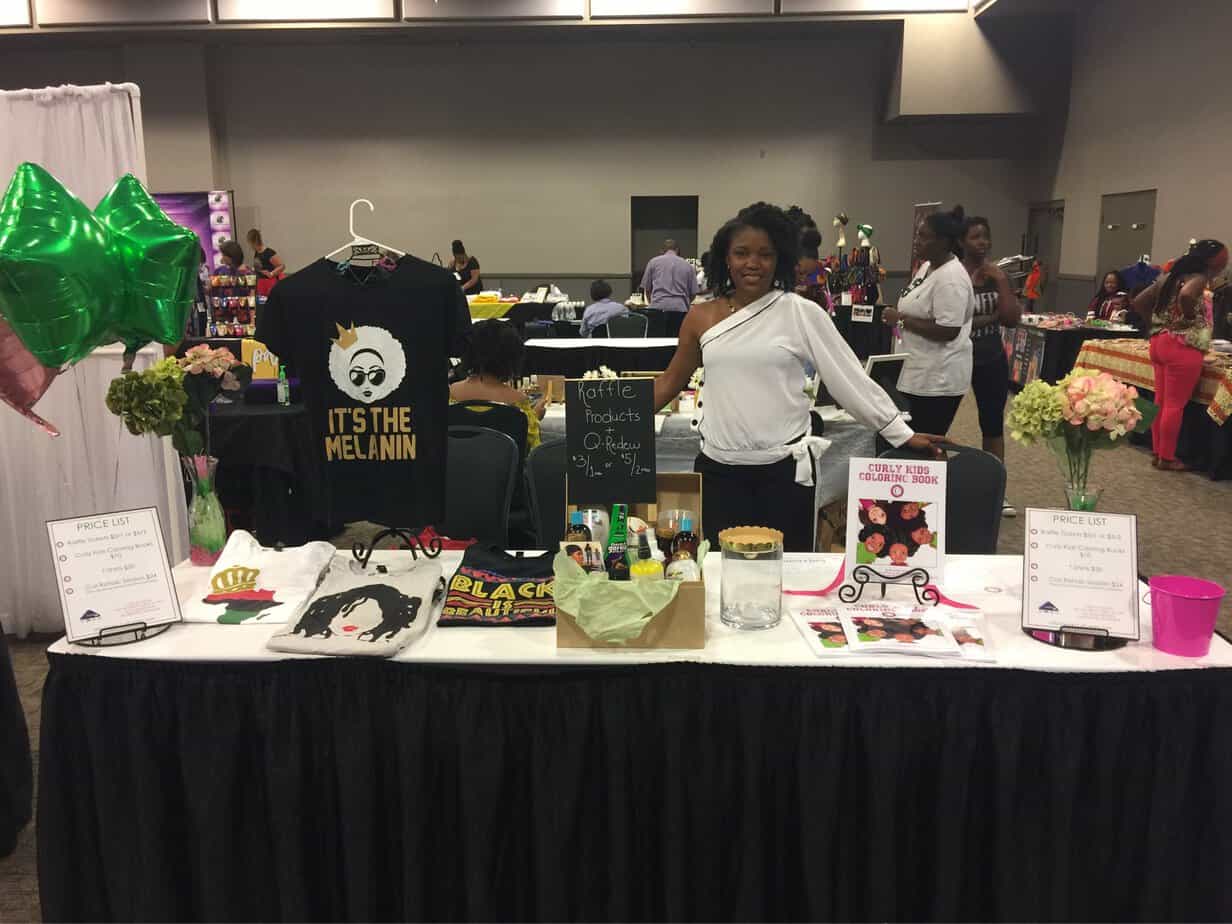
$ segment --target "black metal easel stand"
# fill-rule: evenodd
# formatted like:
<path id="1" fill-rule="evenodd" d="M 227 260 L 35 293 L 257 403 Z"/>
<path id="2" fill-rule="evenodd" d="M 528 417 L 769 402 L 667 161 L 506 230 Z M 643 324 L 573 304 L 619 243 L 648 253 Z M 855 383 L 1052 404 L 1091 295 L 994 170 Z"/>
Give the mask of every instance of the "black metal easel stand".
<path id="1" fill-rule="evenodd" d="M 881 596 L 884 600 L 888 586 L 911 586 L 919 605 L 938 605 L 940 601 L 939 592 L 930 586 L 931 580 L 928 571 L 923 568 L 915 568 L 900 575 L 886 576 L 868 565 L 858 565 L 852 570 L 851 583 L 843 583 L 838 592 L 841 601 L 848 604 L 858 602 L 861 598 L 867 585 L 872 584 L 879 584 L 881 588 Z"/>

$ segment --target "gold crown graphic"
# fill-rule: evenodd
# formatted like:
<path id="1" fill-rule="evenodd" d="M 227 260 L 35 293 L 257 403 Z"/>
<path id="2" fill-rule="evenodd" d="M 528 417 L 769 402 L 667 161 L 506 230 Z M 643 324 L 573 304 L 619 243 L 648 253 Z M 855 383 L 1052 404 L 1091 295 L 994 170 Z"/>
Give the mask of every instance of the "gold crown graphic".
<path id="1" fill-rule="evenodd" d="M 345 329 L 339 324 L 335 324 L 337 330 L 340 335 L 336 338 L 331 338 L 332 342 L 336 344 L 340 349 L 344 350 L 348 349 L 356 343 L 358 339 L 353 321 L 349 329 Z"/>
<path id="2" fill-rule="evenodd" d="M 214 593 L 219 594 L 236 593 L 255 590 L 260 570 L 241 566 L 234 566 L 218 573 L 210 582 Z"/>

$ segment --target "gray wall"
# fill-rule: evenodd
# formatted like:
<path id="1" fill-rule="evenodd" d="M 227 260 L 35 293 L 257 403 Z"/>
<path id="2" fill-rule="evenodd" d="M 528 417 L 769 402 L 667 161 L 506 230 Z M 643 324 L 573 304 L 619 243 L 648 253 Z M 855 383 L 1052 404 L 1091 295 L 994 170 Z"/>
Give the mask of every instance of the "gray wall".
<path id="1" fill-rule="evenodd" d="M 835 241 L 829 218 L 841 209 L 876 228 L 875 240 L 891 270 L 907 265 L 912 204 L 928 200 L 957 201 L 991 218 L 1005 253 L 1015 251 L 1038 167 L 1040 141 L 1029 120 L 883 121 L 897 44 L 889 33 L 836 27 L 833 39 L 604 40 L 414 44 L 406 41 L 200 46 L 135 42 L 111 49 L 18 50 L 0 56 L 0 87 L 133 79 L 144 85 L 148 163 L 154 191 L 234 187 L 240 228 L 256 224 L 293 269 L 344 242 L 348 202 L 362 195 L 376 202 L 376 214 L 358 214 L 360 232 L 418 254 L 446 253 L 450 239 L 460 236 L 483 263 L 485 278 L 522 281 L 571 276 L 570 293 L 583 298 L 588 278 L 627 276 L 630 259 L 630 195 L 699 195 L 702 242 L 739 208 L 757 199 L 801 204 L 819 219 L 828 251 Z"/>
<path id="2" fill-rule="evenodd" d="M 215 71 L 220 95 L 229 101 L 221 143 L 237 202 L 257 204 L 252 217 L 293 267 L 307 262 L 345 238 L 346 205 L 358 195 L 373 199 L 378 211 L 360 222 L 367 235 L 424 254 L 445 250 L 451 238 L 462 237 L 489 274 L 626 273 L 630 263 L 629 200 L 630 195 L 699 195 L 702 239 L 739 208 L 758 199 L 802 204 L 822 222 L 827 247 L 834 241 L 828 218 L 840 209 L 873 226 L 886 263 L 897 268 L 907 264 L 912 203 L 930 200 L 960 201 L 988 215 L 1016 241 L 1025 221 L 1024 150 L 995 125 L 963 123 L 948 125 L 882 125 L 883 90 L 868 64 L 887 51 L 881 38 L 853 35 L 830 43 L 777 41 L 749 45 L 693 43 L 417 46 L 295 46 L 218 48 Z M 257 74 L 264 92 L 279 103 L 273 114 L 244 105 Z M 790 67 L 736 67 L 732 61 L 790 61 Z M 840 106 L 829 106 L 819 88 L 835 85 Z"/>
<path id="3" fill-rule="evenodd" d="M 1191 237 L 1232 238 L 1232 158 L 1228 157 L 1232 133 L 1228 126 L 1227 36 L 1232 33 L 1232 4 L 1224 0 L 1192 0 L 1174 25 L 1166 25 L 1168 17 L 1157 0 L 1101 0 L 1081 15 L 1076 36 L 1071 105 L 1059 163 L 1048 197 L 1067 200 L 1061 273 L 1093 279 L 1106 268 L 1096 267 L 1101 195 L 1153 188 L 1159 189 L 1152 257 L 1163 260 L 1180 254 Z"/>

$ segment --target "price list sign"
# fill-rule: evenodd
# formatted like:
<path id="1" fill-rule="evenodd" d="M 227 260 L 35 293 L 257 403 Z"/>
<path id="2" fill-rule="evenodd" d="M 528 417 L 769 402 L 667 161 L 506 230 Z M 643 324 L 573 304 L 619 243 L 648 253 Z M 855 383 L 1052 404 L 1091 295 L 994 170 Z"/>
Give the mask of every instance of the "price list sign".
<path id="1" fill-rule="evenodd" d="M 180 621 L 181 616 L 156 507 L 51 521 L 47 525 L 68 641 L 73 642 L 96 638 L 110 630 L 140 626 L 150 627 Z"/>
<path id="2" fill-rule="evenodd" d="M 1136 516 L 1027 508 L 1026 512 L 1026 546 L 1024 560 L 1023 628 L 1056 631 L 1067 630 L 1117 638 L 1139 639 Z"/>
<path id="3" fill-rule="evenodd" d="M 653 387 L 653 378 L 626 378 L 622 379 L 572 380 L 566 381 L 567 500 L 573 504 L 654 502 L 656 498 Z"/>

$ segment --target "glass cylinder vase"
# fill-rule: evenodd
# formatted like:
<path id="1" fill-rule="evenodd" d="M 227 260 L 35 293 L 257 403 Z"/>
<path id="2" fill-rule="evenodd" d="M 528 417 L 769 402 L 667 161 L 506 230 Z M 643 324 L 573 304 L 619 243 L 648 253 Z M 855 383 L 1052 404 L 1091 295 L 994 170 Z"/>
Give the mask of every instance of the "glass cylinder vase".
<path id="1" fill-rule="evenodd" d="M 1062 436 L 1049 440 L 1049 446 L 1057 460 L 1063 478 L 1067 508 L 1074 511 L 1091 512 L 1095 510 L 1103 490 L 1089 483 L 1090 466 L 1094 447 L 1079 428 L 1071 428 Z"/>
<path id="2" fill-rule="evenodd" d="M 783 535 L 780 531 L 763 527 L 731 527 L 719 533 L 722 556 L 721 581 L 721 621 L 728 625 L 743 630 L 773 628 L 781 619 Z"/>
<path id="3" fill-rule="evenodd" d="M 192 486 L 192 494 L 188 509 L 188 517 L 190 548 L 190 558 L 193 564 L 203 566 L 212 566 L 219 558 L 226 541 L 225 519 L 221 505 L 214 488 L 218 460 L 211 455 L 181 456 L 182 464 Z"/>

